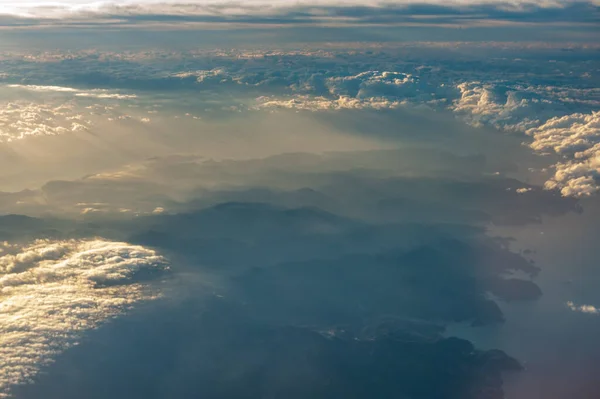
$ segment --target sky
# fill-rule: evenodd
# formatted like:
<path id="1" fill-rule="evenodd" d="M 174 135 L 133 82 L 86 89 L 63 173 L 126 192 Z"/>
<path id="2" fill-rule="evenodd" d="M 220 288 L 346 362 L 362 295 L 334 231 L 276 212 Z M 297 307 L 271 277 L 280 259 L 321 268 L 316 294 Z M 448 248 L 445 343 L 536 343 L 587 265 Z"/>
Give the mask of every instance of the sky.
<path id="1" fill-rule="evenodd" d="M 244 1 L 0 1 L 0 399 L 141 398 L 231 398 L 590 399 L 598 397 L 600 305 L 597 239 L 600 219 L 600 5 L 594 1 Z"/>

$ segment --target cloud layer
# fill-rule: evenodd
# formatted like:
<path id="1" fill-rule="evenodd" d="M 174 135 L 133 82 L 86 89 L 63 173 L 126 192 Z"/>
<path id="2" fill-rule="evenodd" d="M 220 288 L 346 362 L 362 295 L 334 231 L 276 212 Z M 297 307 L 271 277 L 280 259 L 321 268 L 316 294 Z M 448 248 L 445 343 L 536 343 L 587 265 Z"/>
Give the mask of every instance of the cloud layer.
<path id="1" fill-rule="evenodd" d="M 111 122 L 130 119 L 142 123 L 162 121 L 170 127 L 174 119 L 190 121 L 183 129 L 204 129 L 205 125 L 192 127 L 199 119 L 229 116 L 243 112 L 271 112 L 281 109 L 302 111 L 425 110 L 453 114 L 474 127 L 487 127 L 523 135 L 523 140 L 536 154 L 552 156 L 541 170 L 547 175 L 545 188 L 559 190 L 564 196 L 585 197 L 598 191 L 597 177 L 598 111 L 600 107 L 600 92 L 596 86 L 597 71 L 592 67 L 595 55 L 594 47 L 489 43 L 484 46 L 461 43 L 424 43 L 398 46 L 359 44 L 332 45 L 297 49 L 275 49 L 110 51 L 44 52 L 26 54 L 6 53 L 0 65 L 6 71 L 1 78 L 6 84 L 5 90 L 14 100 L 5 102 L 0 110 L 0 140 L 7 141 L 38 135 L 51 135 L 88 130 L 97 133 L 92 126 L 98 118 Z M 44 103 L 15 98 L 17 94 L 22 98 L 46 99 Z M 488 58 L 493 53 L 499 57 Z"/>
<path id="2" fill-rule="evenodd" d="M 141 276 L 160 273 L 169 268 L 166 259 L 149 249 L 124 243 L 98 240 L 71 240 L 61 241 L 39 240 L 26 245 L 4 243 L 0 248 L 0 390 L 0 397 L 8 397 L 11 386 L 30 382 L 39 370 L 48 365 L 57 354 L 76 344 L 83 333 L 128 310 L 136 303 L 154 298 L 158 293 L 139 282 Z"/>
<path id="3" fill-rule="evenodd" d="M 134 100 L 138 97 L 134 94 L 126 94 L 104 89 L 78 89 L 72 87 L 37 85 L 9 84 L 0 89 L 4 100 L 0 102 L 0 143 L 24 139 L 39 136 L 54 136 L 69 133 L 89 131 L 100 118 L 111 122 L 117 120 L 127 120 L 133 117 L 118 109 L 122 100 Z"/>
<path id="4" fill-rule="evenodd" d="M 506 23 L 594 23 L 598 21 L 598 9 L 596 1 L 574 0 L 548 0 L 544 1 L 524 0 L 509 3 L 498 0 L 457 1 L 450 3 L 437 0 L 417 0 L 343 1 L 335 0 L 275 1 L 254 0 L 241 3 L 224 0 L 145 1 L 141 0 L 124 2 L 83 0 L 58 3 L 31 2 L 6 4 L 1 11 L 6 15 L 1 21 L 3 25 L 20 26 L 32 26 L 37 24 L 104 25 L 140 25 L 152 23 L 172 24 L 181 23 L 200 23 L 209 24 L 230 23 L 260 25 L 325 24 L 376 24 L 383 25 L 406 24 L 429 25 L 474 25 L 500 21 Z"/>

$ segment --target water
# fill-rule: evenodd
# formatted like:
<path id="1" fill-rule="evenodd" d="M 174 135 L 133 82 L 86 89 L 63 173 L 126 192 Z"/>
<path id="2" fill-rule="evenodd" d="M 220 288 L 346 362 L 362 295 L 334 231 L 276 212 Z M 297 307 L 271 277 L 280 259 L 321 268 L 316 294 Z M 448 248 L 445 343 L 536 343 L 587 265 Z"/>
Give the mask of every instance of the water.
<path id="1" fill-rule="evenodd" d="M 510 236 L 516 239 L 512 249 L 518 251 L 528 249 L 534 252 L 525 255 L 535 260 L 542 270 L 536 281 L 545 294 L 539 300 L 529 303 L 500 303 L 507 320 L 503 325 L 474 328 L 464 325 L 455 325 L 449 328 L 448 334 L 468 338 L 481 349 L 500 348 L 521 361 L 526 368 L 523 372 L 506 378 L 505 389 L 507 399 L 600 399 L 600 269 L 599 265 L 600 251 L 600 201 L 597 199 L 582 201 L 584 214 L 569 214 L 564 216 L 547 218 L 539 225 L 521 227 L 495 228 L 489 232 L 493 235 Z M 573 310 L 568 306 L 569 301 L 579 305 L 593 305 L 599 309 L 597 314 L 590 307 L 587 313 Z"/>

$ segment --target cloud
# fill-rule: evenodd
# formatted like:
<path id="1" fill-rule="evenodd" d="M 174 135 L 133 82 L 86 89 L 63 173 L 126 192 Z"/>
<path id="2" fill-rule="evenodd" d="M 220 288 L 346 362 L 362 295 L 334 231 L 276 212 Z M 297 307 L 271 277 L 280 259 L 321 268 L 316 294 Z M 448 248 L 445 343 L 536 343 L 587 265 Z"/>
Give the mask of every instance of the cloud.
<path id="1" fill-rule="evenodd" d="M 596 314 L 594 315 L 600 314 L 600 308 L 596 307 L 592 305 L 577 305 L 570 301 L 566 303 L 568 304 L 567 305 L 572 311 L 590 314 Z"/>
<path id="2" fill-rule="evenodd" d="M 492 84 L 487 84 L 479 82 L 464 82 L 457 85 L 457 87 L 460 92 L 460 96 L 449 109 L 457 113 L 464 116 L 467 122 L 477 127 L 488 125 L 507 130 L 521 131 L 531 126 L 535 126 L 539 121 L 536 119 L 531 119 L 532 114 L 530 111 L 530 99 L 523 97 L 521 93 Z M 533 114 L 535 118 L 538 114 Z"/>
<path id="3" fill-rule="evenodd" d="M 445 101 L 444 96 L 450 94 L 452 89 L 415 74 L 396 71 L 384 71 L 370 70 L 355 74 L 336 76 L 325 76 L 321 74 L 314 74 L 306 80 L 297 82 L 290 86 L 293 91 L 304 93 L 295 95 L 290 98 L 282 98 L 263 96 L 257 98 L 257 108 L 283 108 L 315 111 L 353 109 L 393 109 L 408 105 L 417 106 L 433 106 Z"/>
<path id="4" fill-rule="evenodd" d="M 6 100 L 0 103 L 0 143 L 24 139 L 39 136 L 54 136 L 68 133 L 90 131 L 100 116 L 111 121 L 122 119 L 128 117 L 115 109 L 119 104 L 113 100 L 134 100 L 138 96 L 134 94 L 126 94 L 104 89 L 79 89 L 65 86 L 8 84 L 4 86 L 4 90 L 0 91 Z M 33 97 L 29 94 L 24 92 L 33 92 Z"/>
<path id="5" fill-rule="evenodd" d="M 138 302 L 156 298 L 158 291 L 147 287 L 139 280 L 138 276 L 164 272 L 168 267 L 167 260 L 151 249 L 120 242 L 97 240 L 75 240 L 56 241 L 39 240 L 27 245 L 5 243 L 0 246 L 0 354 L 2 369 L 0 375 L 0 397 L 8 397 L 12 386 L 30 382 L 38 371 L 50 363 L 57 354 L 76 343 L 83 333 L 126 311 Z"/>
<path id="6" fill-rule="evenodd" d="M 15 89 L 19 89 L 37 92 L 53 93 L 51 92 L 60 93 L 71 93 L 75 96 L 80 97 L 84 97 L 104 99 L 132 99 L 137 98 L 137 95 L 133 94 L 112 93 L 104 89 L 97 89 L 85 90 L 68 87 L 56 86 L 32 85 L 11 84 L 6 87 Z"/>
<path id="7" fill-rule="evenodd" d="M 500 44 L 494 43 L 486 47 L 456 43 L 428 43 L 416 48 L 406 44 L 395 49 L 388 46 L 350 45 L 294 50 L 225 50 L 132 52 L 120 51 L 43 52 L 21 57 L 9 56 L 10 80 L 41 83 L 37 85 L 11 84 L 9 88 L 49 95 L 68 96 L 65 107 L 71 107 L 87 97 L 100 101 L 134 99 L 134 94 L 123 93 L 123 89 L 134 90 L 142 97 L 127 105 L 139 105 L 156 93 L 166 108 L 150 119 L 145 108 L 144 116 L 124 114 L 112 109 L 88 111 L 105 115 L 109 121 L 118 122 L 129 118 L 133 121 L 160 125 L 165 114 L 177 106 L 182 114 L 208 116 L 229 115 L 233 112 L 290 109 L 302 111 L 320 111 L 422 109 L 441 112 L 450 111 L 474 127 L 491 127 L 522 135 L 537 154 L 553 153 L 565 158 L 558 162 L 553 160 L 554 175 L 547 178 L 546 188 L 559 190 L 564 195 L 579 197 L 589 195 L 597 190 L 597 170 L 594 146 L 597 142 L 595 121 L 600 104 L 600 92 L 593 84 L 594 72 L 588 67 L 593 55 L 582 49 Z M 43 112 L 36 104 L 21 111 L 5 111 L 4 141 L 36 135 L 53 135 L 90 129 L 88 113 L 80 110 L 72 115 L 53 117 L 53 109 Z M 483 58 L 488 51 L 498 52 L 499 57 L 475 70 L 459 56 L 464 52 Z M 536 70 L 535 78 L 523 79 L 524 74 Z M 17 80 L 20 70 L 28 70 L 27 76 Z M 103 88 L 78 90 L 79 86 Z M 439 54 L 457 50 L 440 58 Z M 147 68 L 149 61 L 156 67 Z"/>
<path id="8" fill-rule="evenodd" d="M 453 104 L 450 109 L 461 116 L 469 123 L 475 126 L 492 126 L 498 129 L 523 133 L 532 137 L 532 141 L 527 144 L 539 154 L 555 153 L 565 160 L 552 165 L 556 173 L 545 183 L 545 188 L 558 190 L 565 196 L 582 197 L 591 195 L 599 190 L 598 179 L 600 175 L 600 111 L 594 111 L 598 106 L 598 91 L 591 89 L 583 89 L 514 85 L 474 82 L 466 82 L 456 85 L 462 94 Z M 570 113 L 574 103 L 581 109 L 592 109 L 589 113 Z"/>
<path id="9" fill-rule="evenodd" d="M 170 1 L 131 1 L 123 4 L 115 1 L 96 2 L 91 0 L 72 3 L 44 4 L 32 3 L 11 4 L 4 6 L 2 24 L 6 26 L 31 26 L 42 23 L 53 25 L 88 25 L 107 26 L 111 25 L 178 24 L 203 23 L 207 24 L 232 23 L 257 25 L 330 24 L 334 23 L 351 25 L 364 24 L 471 25 L 488 20 L 517 23 L 594 23 L 598 21 L 598 9 L 596 1 L 585 1 L 549 0 L 545 1 L 525 0 L 509 3 L 499 0 L 460 1 L 449 4 L 440 0 L 415 0 L 399 1 L 387 0 L 371 1 L 307 0 L 298 2 L 254 0 L 241 3 L 224 0 L 203 1 L 198 0 Z"/>
<path id="10" fill-rule="evenodd" d="M 530 187 L 526 187 L 528 188 L 520 188 L 516 189 L 516 192 L 520 194 L 526 193 L 533 190 L 532 189 L 531 187 Z"/>
<path id="11" fill-rule="evenodd" d="M 533 136 L 534 141 L 531 145 L 532 148 L 539 151 L 546 151 L 550 150 L 562 155 L 570 155 L 580 157 L 586 156 L 583 153 L 593 147 L 600 142 L 600 111 L 589 114 L 583 114 L 579 113 L 550 119 L 543 124 L 535 128 L 530 129 L 527 133 Z"/>
<path id="12" fill-rule="evenodd" d="M 296 95 L 288 99 L 265 97 L 257 98 L 257 108 L 277 108 L 319 111 L 353 109 L 393 109 L 401 107 L 428 107 L 433 110 L 442 109 L 450 101 L 448 108 L 474 127 L 490 126 L 497 129 L 529 135 L 533 139 L 528 145 L 537 153 L 556 153 L 566 160 L 552 165 L 556 173 L 544 184 L 547 189 L 559 190 L 564 196 L 582 197 L 590 195 L 600 190 L 600 111 L 587 113 L 568 113 L 575 106 L 581 109 L 592 109 L 599 105 L 597 90 L 562 88 L 551 86 L 529 86 L 503 83 L 463 82 L 456 85 L 457 92 L 443 83 L 435 84 L 421 77 L 397 72 L 383 72 L 370 71 L 354 75 L 324 79 L 323 83 L 330 96 Z M 451 102 L 456 93 L 458 98 Z"/>
<path id="13" fill-rule="evenodd" d="M 530 145 L 535 151 L 552 151 L 563 156 L 566 160 L 555 165 L 555 175 L 545 183 L 547 188 L 560 190 L 563 195 L 579 197 L 588 196 L 596 192 L 600 189 L 598 182 L 600 178 L 600 111 L 587 114 L 574 114 L 550 119 L 538 127 L 529 129 L 527 133 L 533 137 L 533 141 Z"/>
<path id="14" fill-rule="evenodd" d="M 348 109 L 394 109 L 406 104 L 406 102 L 395 101 L 383 98 L 378 98 L 358 99 L 344 95 L 334 99 L 323 97 L 313 97 L 305 95 L 299 95 L 288 99 L 281 99 L 265 97 L 258 97 L 255 109 L 267 109 L 271 108 L 288 109 L 293 109 L 309 111 L 341 110 Z"/>
<path id="15" fill-rule="evenodd" d="M 494 79 L 488 82 L 480 81 L 466 81 L 455 85 L 459 92 L 459 96 L 449 108 L 464 119 L 468 123 L 476 127 L 487 126 L 492 126 L 498 129 L 524 133 L 531 129 L 528 133 L 533 134 L 536 128 L 545 123 L 550 119 L 572 113 L 574 107 L 587 110 L 592 110 L 600 105 L 600 91 L 596 89 L 581 89 L 569 87 L 560 87 L 549 85 L 530 85 L 500 81 Z"/>
<path id="16" fill-rule="evenodd" d="M 68 93 L 77 92 L 77 90 L 73 88 L 57 86 L 51 86 L 31 85 L 27 85 L 11 84 L 6 87 L 12 88 L 23 89 L 32 91 L 45 92 L 64 92 Z"/>
<path id="17" fill-rule="evenodd" d="M 87 128 L 89 122 L 80 120 L 79 115 L 75 110 L 73 104 L 67 102 L 60 104 L 51 104 L 21 101 L 0 104 L 0 142 L 8 142 L 34 136 L 49 136 L 62 134 Z M 79 122 L 71 122 L 74 120 L 79 120 Z"/>

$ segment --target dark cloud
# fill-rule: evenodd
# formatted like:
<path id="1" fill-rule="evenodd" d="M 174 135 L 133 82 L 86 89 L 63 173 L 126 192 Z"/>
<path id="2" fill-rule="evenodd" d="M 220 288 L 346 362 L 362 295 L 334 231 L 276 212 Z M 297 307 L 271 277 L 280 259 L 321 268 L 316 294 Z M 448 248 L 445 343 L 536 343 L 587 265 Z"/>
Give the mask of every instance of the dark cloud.
<path id="1" fill-rule="evenodd" d="M 55 18 L 16 17 L 4 16 L 0 22 L 5 26 L 26 26 L 47 25 L 92 27 L 133 26 L 148 24 L 180 24 L 184 23 L 271 25 L 304 25 L 341 23 L 350 25 L 375 24 L 389 25 L 406 24 L 429 25 L 434 26 L 484 24 L 490 22 L 547 24 L 552 23 L 562 23 L 575 24 L 580 23 L 595 24 L 600 20 L 598 6 L 592 2 L 577 1 L 542 5 L 530 2 L 515 5 L 501 2 L 489 3 L 471 3 L 450 5 L 424 2 L 414 2 L 406 4 L 385 3 L 380 5 L 374 5 L 315 4 L 285 5 L 266 7 L 251 4 L 245 5 L 229 3 L 200 4 L 166 4 L 144 5 L 140 4 L 122 5 L 107 5 L 95 11 L 84 11 L 64 13 L 58 8 L 48 10 L 47 15 L 56 15 Z"/>

